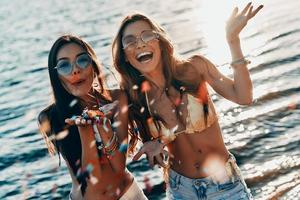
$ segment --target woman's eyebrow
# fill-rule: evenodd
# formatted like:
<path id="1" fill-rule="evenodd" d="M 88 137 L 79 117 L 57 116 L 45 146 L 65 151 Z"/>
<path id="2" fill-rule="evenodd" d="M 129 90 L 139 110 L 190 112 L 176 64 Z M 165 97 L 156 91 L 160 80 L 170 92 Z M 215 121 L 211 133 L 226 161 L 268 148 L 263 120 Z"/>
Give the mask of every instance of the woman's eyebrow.
<path id="1" fill-rule="evenodd" d="M 67 57 L 62 57 L 58 59 L 57 60 L 57 61 L 62 60 L 69 60 L 69 58 Z M 82 52 L 78 54 L 77 53 L 76 58 L 83 54 L 87 53 L 86 52 Z"/>

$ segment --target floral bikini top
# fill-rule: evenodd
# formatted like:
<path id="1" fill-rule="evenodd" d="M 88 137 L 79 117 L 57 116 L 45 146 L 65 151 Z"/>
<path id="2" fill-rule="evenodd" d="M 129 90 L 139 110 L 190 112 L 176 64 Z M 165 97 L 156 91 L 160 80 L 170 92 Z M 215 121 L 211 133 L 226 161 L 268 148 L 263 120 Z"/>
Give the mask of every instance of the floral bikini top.
<path id="1" fill-rule="evenodd" d="M 153 121 L 154 120 L 148 120 L 148 125 L 153 138 L 160 138 L 164 141 L 169 141 L 167 142 L 173 141 L 176 137 L 177 136 L 181 134 L 194 134 L 202 132 L 204 130 L 209 127 L 217 120 L 217 116 L 214 108 L 212 100 L 208 97 L 208 108 L 207 123 L 205 123 L 205 119 L 203 107 L 203 103 L 197 98 L 190 94 L 186 93 L 183 95 L 186 95 L 187 99 L 187 115 L 185 121 L 186 127 L 182 130 L 176 132 L 176 127 L 171 129 L 167 128 L 162 121 L 158 121 L 158 122 L 160 126 L 160 132 L 158 129 L 155 125 Z M 148 109 L 150 109 L 149 106 L 148 104 Z"/>

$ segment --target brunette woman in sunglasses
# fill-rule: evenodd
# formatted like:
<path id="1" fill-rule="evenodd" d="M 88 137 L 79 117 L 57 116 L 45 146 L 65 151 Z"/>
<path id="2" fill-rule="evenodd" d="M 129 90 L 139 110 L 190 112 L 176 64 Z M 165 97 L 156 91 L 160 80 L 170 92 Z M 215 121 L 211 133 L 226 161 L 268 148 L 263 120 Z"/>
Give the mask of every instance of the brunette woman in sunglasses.
<path id="1" fill-rule="evenodd" d="M 229 153 L 225 146 L 214 105 L 209 96 L 206 85 L 207 83 L 218 93 L 229 100 L 242 105 L 252 104 L 252 84 L 247 67 L 249 61 L 244 58 L 240 44 L 239 34 L 251 18 L 255 16 L 262 6 L 254 9 L 250 2 L 240 13 L 236 7 L 227 23 L 226 31 L 228 43 L 232 57 L 231 65 L 234 72 L 233 80 L 220 73 L 216 67 L 204 56 L 196 55 L 184 60 L 179 58 L 175 55 L 173 46 L 163 28 L 148 17 L 139 13 L 132 14 L 125 17 L 114 40 L 112 49 L 114 65 L 122 77 L 122 86 L 127 93 L 131 107 L 130 112 L 131 120 L 134 120 L 144 144 L 133 160 L 138 159 L 142 154 L 146 154 L 151 167 L 157 162 L 166 169 L 167 195 L 169 199 L 252 199 L 251 194 L 242 177 L 233 155 Z M 170 153 L 168 162 L 164 162 L 167 153 L 164 149 L 165 145 Z"/>
<path id="2" fill-rule="evenodd" d="M 142 191 L 137 185 L 132 176 L 126 169 L 126 161 L 128 133 L 127 104 L 127 97 L 119 90 L 110 91 L 104 88 L 103 81 L 101 77 L 100 64 L 91 46 L 79 37 L 71 35 L 65 35 L 58 38 L 53 45 L 50 51 L 48 61 L 48 69 L 54 97 L 54 102 L 40 113 L 38 118 L 41 131 L 44 137 L 50 153 L 53 154 L 56 152 L 63 157 L 66 163 L 72 179 L 72 189 L 70 195 L 70 199 L 125 199 L 127 200 L 146 199 Z M 135 136 L 131 134 L 131 139 L 134 144 Z"/>

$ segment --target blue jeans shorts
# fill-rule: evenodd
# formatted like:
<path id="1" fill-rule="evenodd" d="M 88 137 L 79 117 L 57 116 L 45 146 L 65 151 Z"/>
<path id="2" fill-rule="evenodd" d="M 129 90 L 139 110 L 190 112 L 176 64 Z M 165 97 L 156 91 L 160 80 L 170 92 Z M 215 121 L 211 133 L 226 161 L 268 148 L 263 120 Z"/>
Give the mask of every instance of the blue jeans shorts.
<path id="1" fill-rule="evenodd" d="M 220 182 L 215 180 L 217 179 L 210 177 L 195 179 L 191 179 L 179 174 L 173 170 L 169 169 L 168 177 L 167 190 L 167 195 L 168 199 L 173 200 L 249 200 L 253 199 L 253 198 L 243 179 L 241 175 L 235 159 L 233 155 L 230 155 L 230 157 L 226 163 L 225 167 L 226 177 L 226 182 Z"/>

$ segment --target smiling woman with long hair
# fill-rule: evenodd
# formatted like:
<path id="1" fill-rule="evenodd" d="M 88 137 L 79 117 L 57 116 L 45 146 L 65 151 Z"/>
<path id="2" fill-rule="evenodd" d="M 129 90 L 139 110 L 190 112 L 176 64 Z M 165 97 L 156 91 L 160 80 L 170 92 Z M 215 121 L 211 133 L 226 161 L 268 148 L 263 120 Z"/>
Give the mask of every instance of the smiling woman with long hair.
<path id="1" fill-rule="evenodd" d="M 142 191 L 137 185 L 132 176 L 126 169 L 127 140 L 128 136 L 128 127 L 127 110 L 122 108 L 127 106 L 127 97 L 119 90 L 109 91 L 104 88 L 100 72 L 100 64 L 92 47 L 79 37 L 72 35 L 65 35 L 58 38 L 53 45 L 50 51 L 48 61 L 48 69 L 55 102 L 41 112 L 38 118 L 41 131 L 46 141 L 50 154 L 57 152 L 65 159 L 72 181 L 72 190 L 70 194 L 70 199 L 146 199 Z M 134 135 L 130 138 L 134 139 Z"/>
<path id="2" fill-rule="evenodd" d="M 220 73 L 216 67 L 206 58 L 200 55 L 195 55 L 187 59 L 180 59 L 175 55 L 173 46 L 163 28 L 148 17 L 140 13 L 136 13 L 125 17 L 114 40 L 112 49 L 114 65 L 122 77 L 122 86 L 125 90 L 129 98 L 129 103 L 133 105 L 130 111 L 131 120 L 135 121 L 144 144 L 134 158 L 135 160 L 145 153 L 151 166 L 156 162 L 165 167 L 167 174 L 167 196 L 171 199 L 250 199 L 251 195 L 242 177 L 233 155 L 229 153 L 225 146 L 214 105 L 209 96 L 206 84 L 210 85 L 215 91 L 224 97 L 238 104 L 247 105 L 252 102 L 252 84 L 247 67 L 249 61 L 244 58 L 240 44 L 239 34 L 249 21 L 263 6 L 259 6 L 255 10 L 250 2 L 240 13 L 236 7 L 227 23 L 226 31 L 228 44 L 232 55 L 231 65 L 234 72 L 233 80 Z M 167 146 L 170 155 L 168 165 L 164 162 L 166 153 L 163 146 Z"/>

